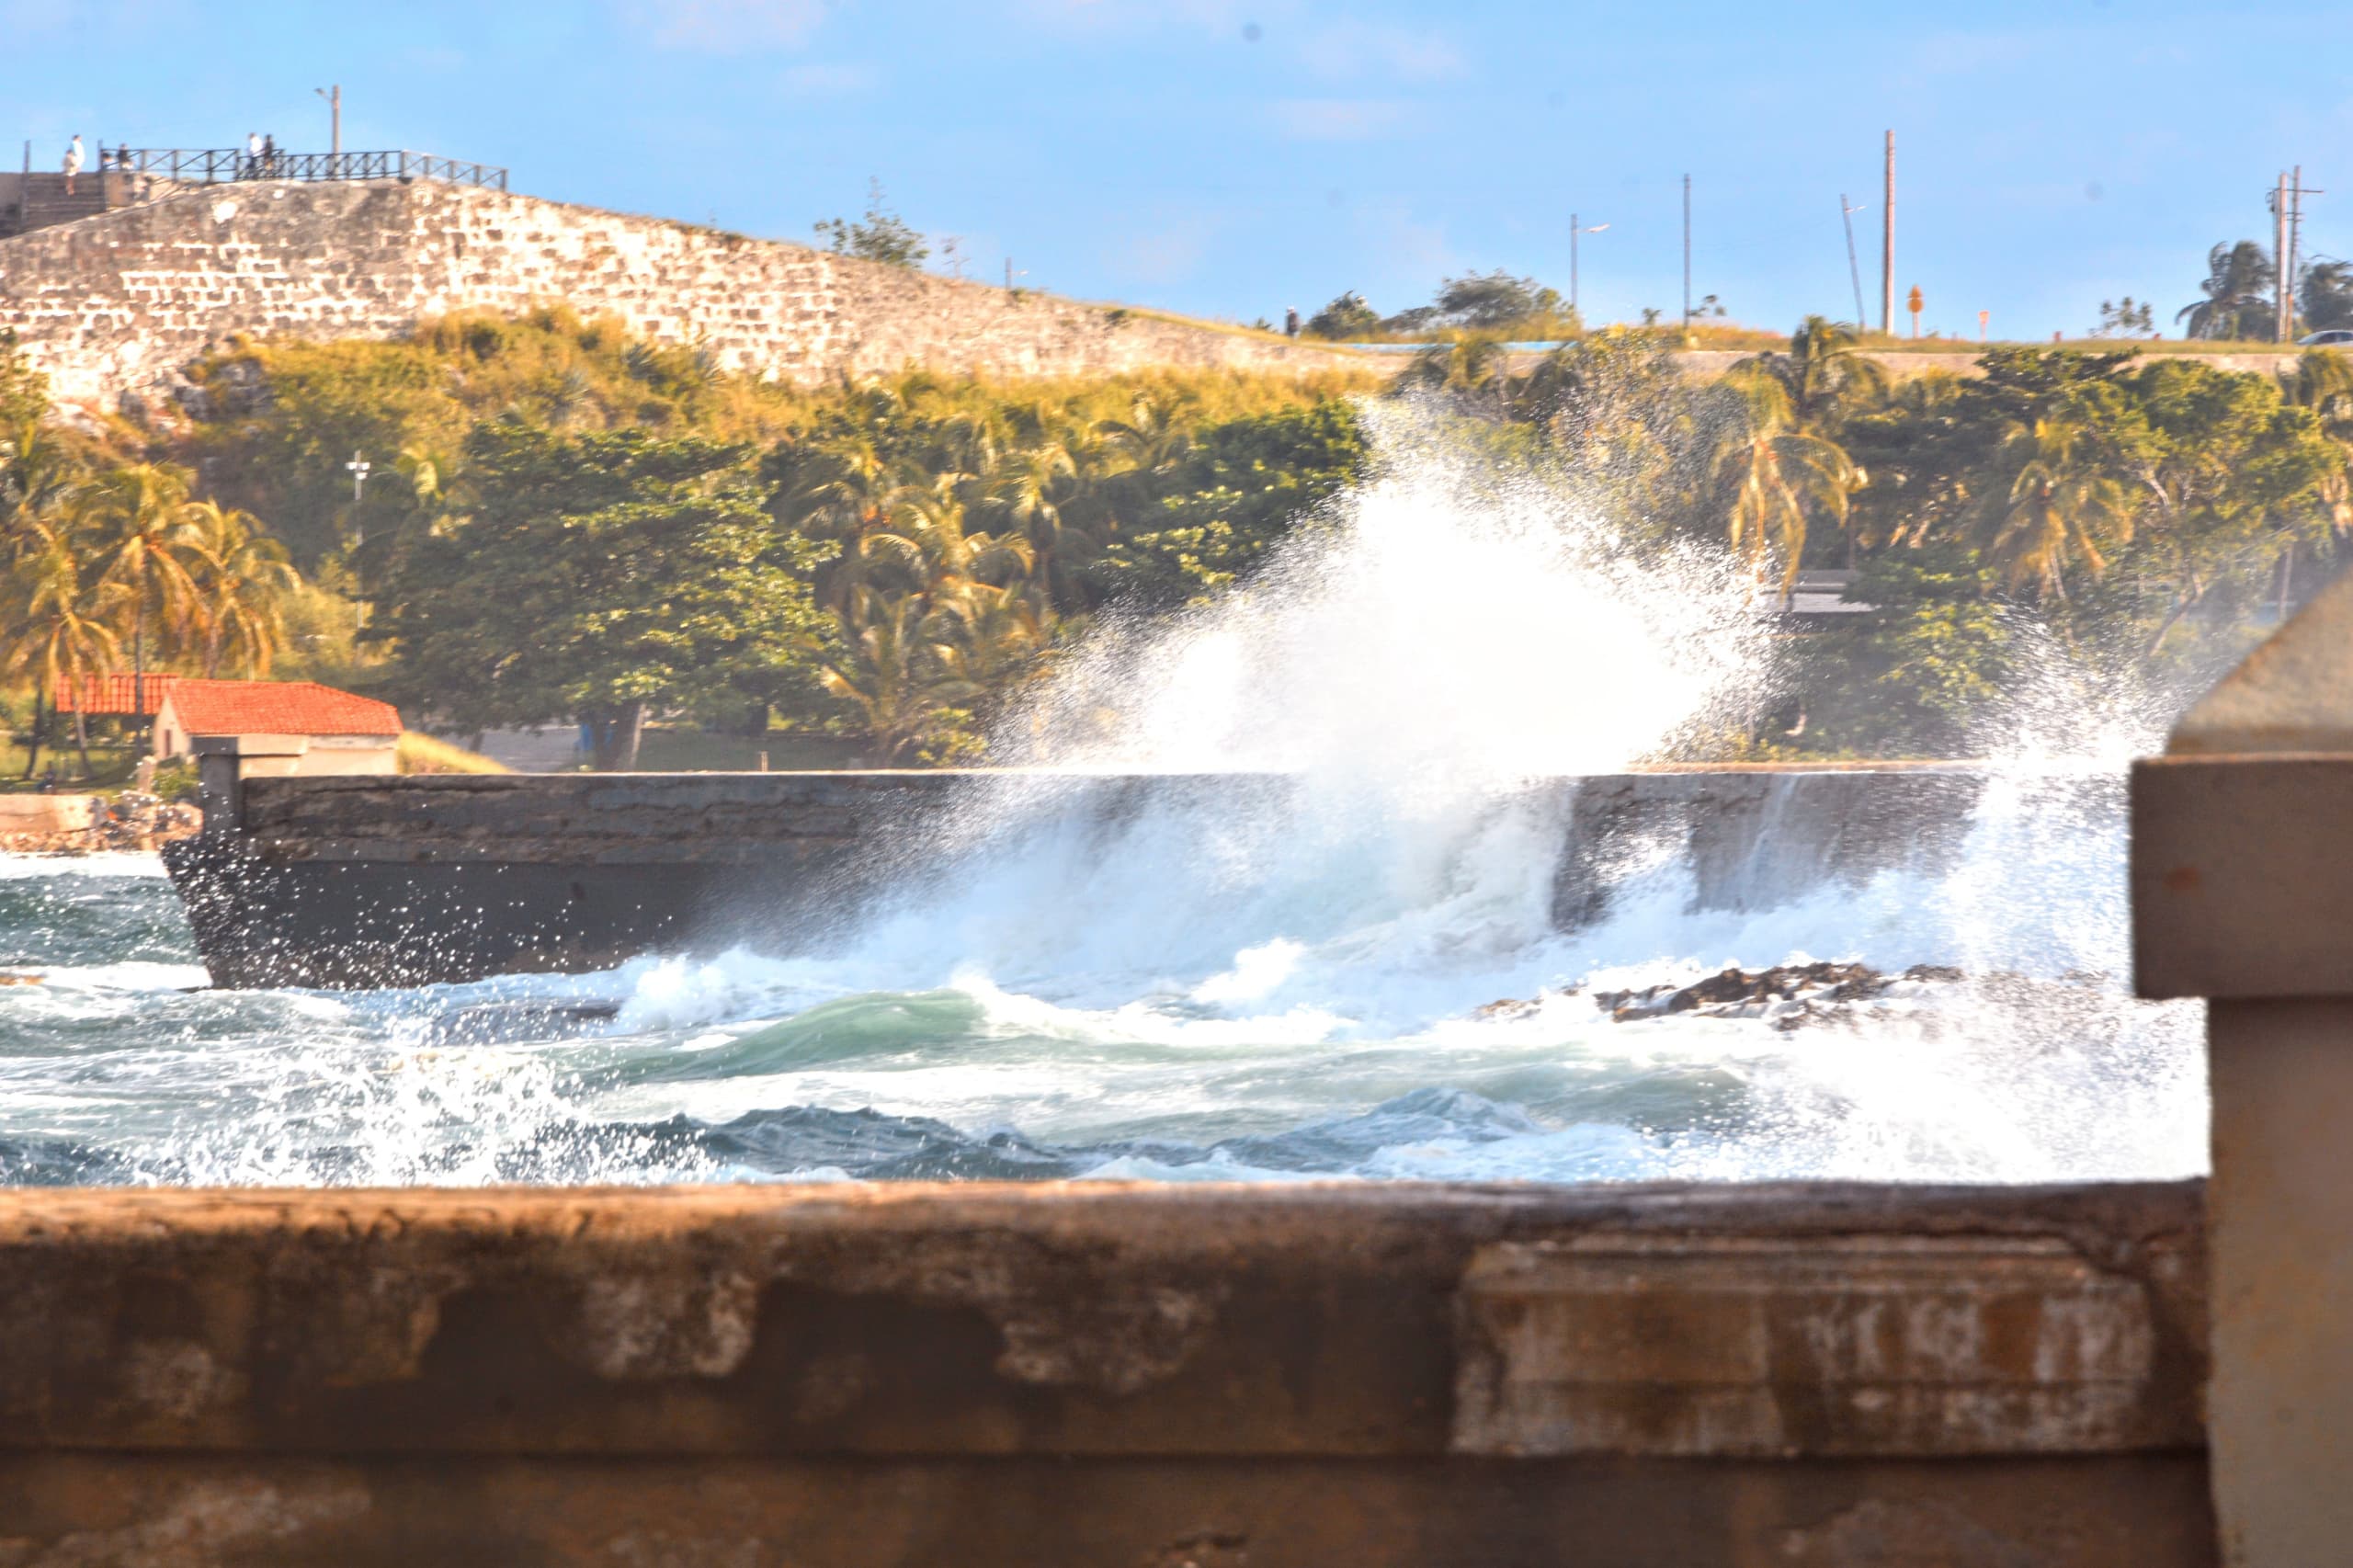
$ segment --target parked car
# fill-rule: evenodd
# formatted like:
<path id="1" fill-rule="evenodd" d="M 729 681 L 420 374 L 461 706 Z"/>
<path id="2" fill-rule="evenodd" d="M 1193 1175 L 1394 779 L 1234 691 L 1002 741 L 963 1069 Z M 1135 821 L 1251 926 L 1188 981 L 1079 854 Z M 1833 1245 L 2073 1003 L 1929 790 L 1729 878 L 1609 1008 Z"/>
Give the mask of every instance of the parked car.
<path id="1" fill-rule="evenodd" d="M 2328 329 L 2311 334 L 2300 340 L 2300 347 L 2353 347 L 2353 329 Z"/>

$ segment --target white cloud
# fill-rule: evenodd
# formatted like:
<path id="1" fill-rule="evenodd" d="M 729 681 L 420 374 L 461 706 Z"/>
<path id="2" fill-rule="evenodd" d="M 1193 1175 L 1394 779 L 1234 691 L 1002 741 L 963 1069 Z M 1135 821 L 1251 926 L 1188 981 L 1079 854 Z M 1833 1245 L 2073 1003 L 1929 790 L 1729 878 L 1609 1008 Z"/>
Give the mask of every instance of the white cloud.
<path id="1" fill-rule="evenodd" d="M 1458 50 L 1438 32 L 1385 24 L 1345 23 L 1324 27 L 1310 36 L 1301 51 L 1309 70 L 1324 78 L 1344 80 L 1376 75 L 1411 82 L 1427 82 L 1455 79 L 1467 74 L 1467 63 Z"/>
<path id="2" fill-rule="evenodd" d="M 1403 128 L 1408 119 L 1409 106 L 1394 100 L 1350 98 L 1279 99 L 1271 107 L 1277 127 L 1283 134 L 1295 140 L 1337 142 L 1371 140 Z"/>
<path id="3" fill-rule="evenodd" d="M 841 97 L 867 91 L 877 84 L 877 73 L 868 65 L 820 62 L 791 66 L 782 73 L 782 84 L 788 91 L 801 97 Z"/>
<path id="4" fill-rule="evenodd" d="M 800 46 L 824 19 L 826 0 L 622 0 L 621 16 L 629 26 L 648 35 L 659 46 L 732 54 Z"/>

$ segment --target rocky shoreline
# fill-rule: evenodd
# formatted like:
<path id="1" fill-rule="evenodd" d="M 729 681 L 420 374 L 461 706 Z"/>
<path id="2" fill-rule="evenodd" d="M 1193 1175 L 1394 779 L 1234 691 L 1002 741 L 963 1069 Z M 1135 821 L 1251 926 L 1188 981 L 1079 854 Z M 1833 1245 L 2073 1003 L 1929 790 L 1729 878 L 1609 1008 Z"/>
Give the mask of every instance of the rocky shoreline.
<path id="1" fill-rule="evenodd" d="M 1631 1022 L 1686 1014 L 1710 1017 L 1761 1019 L 1786 1032 L 1824 1017 L 1838 1006 L 1884 998 L 1904 987 L 1961 979 L 1959 969 L 1922 964 L 1892 974 L 1858 962 L 1814 962 L 1775 966 L 1752 972 L 1734 967 L 1688 984 L 1664 983 L 1646 988 L 1594 992 L 1590 999 L 1616 1022 Z M 1507 1017 L 1533 1011 L 1540 1004 L 1533 1000 L 1506 999 L 1478 1008 L 1478 1017 Z"/>
<path id="2" fill-rule="evenodd" d="M 153 796 L 125 794 L 113 799 L 95 801 L 90 825 L 85 828 L 0 832 L 0 853 L 22 855 L 77 856 L 105 853 L 155 852 L 166 842 L 193 835 L 200 828 L 201 815 L 193 804 L 165 801 Z"/>

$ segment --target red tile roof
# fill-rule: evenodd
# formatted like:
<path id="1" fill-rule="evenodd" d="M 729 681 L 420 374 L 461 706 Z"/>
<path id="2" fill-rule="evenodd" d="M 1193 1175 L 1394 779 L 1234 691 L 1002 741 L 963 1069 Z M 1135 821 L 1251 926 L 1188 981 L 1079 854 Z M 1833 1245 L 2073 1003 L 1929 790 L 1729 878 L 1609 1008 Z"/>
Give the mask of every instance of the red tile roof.
<path id="1" fill-rule="evenodd" d="M 54 710 L 61 713 L 81 711 L 98 716 L 154 715 L 170 687 L 185 676 L 150 672 L 142 676 L 123 673 L 86 676 L 78 684 L 71 683 L 60 687 L 54 695 Z M 134 683 L 140 687 L 142 700 L 134 705 Z"/>
<path id="2" fill-rule="evenodd" d="M 183 677 L 175 683 L 168 700 L 178 725 L 190 735 L 231 734 L 397 735 L 404 727 L 394 706 L 314 683 L 215 680 Z"/>

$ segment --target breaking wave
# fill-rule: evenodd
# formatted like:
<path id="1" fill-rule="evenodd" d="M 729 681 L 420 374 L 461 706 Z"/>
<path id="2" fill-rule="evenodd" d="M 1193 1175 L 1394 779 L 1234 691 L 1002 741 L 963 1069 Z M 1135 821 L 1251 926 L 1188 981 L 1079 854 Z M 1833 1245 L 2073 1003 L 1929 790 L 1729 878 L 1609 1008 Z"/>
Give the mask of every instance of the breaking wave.
<path id="1" fill-rule="evenodd" d="M 1772 694 L 1771 644 L 1731 561 L 1699 547 L 1637 551 L 1614 523 L 1540 475 L 1498 470 L 1420 415 L 1377 412 L 1381 471 L 1296 536 L 1248 588 L 1185 616 L 1105 625 L 996 739 L 1002 756 L 1069 770 L 1170 776 L 1115 820 L 1076 811 L 1067 778 L 1028 774 L 983 790 L 952 825 L 900 845 L 897 893 L 800 953 L 644 958 L 611 972 L 354 994 L 206 991 L 166 886 L 118 865 L 0 863 L 0 965 L 40 983 L 0 986 L 0 1181 L 356 1183 L 996 1178 L 1592 1180 L 1827 1176 L 2001 1181 L 2180 1176 L 2205 1164 L 2200 1011 L 2127 997 L 2121 767 L 2154 726 L 2051 655 L 1949 857 L 1840 879 L 1758 873 L 1731 899 L 1700 899 L 1689 858 L 1671 836 L 1615 846 L 1601 917 L 1563 930 L 1553 885 L 1575 793 L 1542 782 L 1664 760 L 1747 717 Z M 1871 971 L 1844 990 L 1761 970 L 1829 960 Z M 1718 1001 L 1666 1004 L 1730 966 L 1749 971 Z M 1265 775 L 1203 790 L 1190 775 Z"/>

